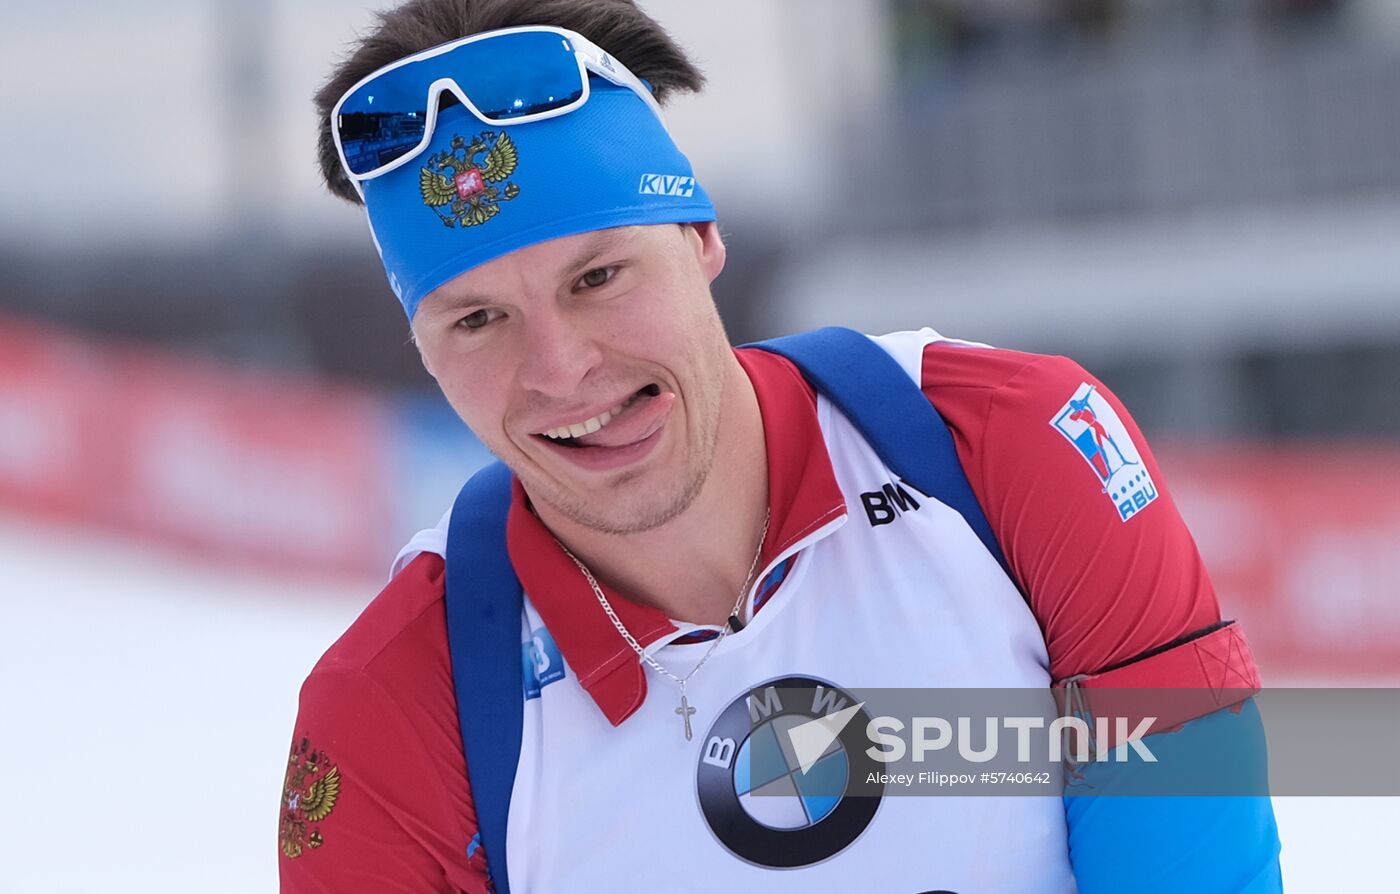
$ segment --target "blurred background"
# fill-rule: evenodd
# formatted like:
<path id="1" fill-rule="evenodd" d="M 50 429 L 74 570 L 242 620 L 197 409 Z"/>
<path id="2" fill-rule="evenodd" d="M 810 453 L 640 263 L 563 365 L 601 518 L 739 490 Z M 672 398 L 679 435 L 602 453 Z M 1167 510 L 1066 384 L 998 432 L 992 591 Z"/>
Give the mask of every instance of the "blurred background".
<path id="1" fill-rule="evenodd" d="M 322 193 L 316 171 L 311 93 L 376 8 L 349 0 L 56 0 L 5 7 L 0 40 L 0 486 L 0 892 L 274 890 L 277 803 L 301 678 L 382 584 L 397 546 L 442 515 L 460 482 L 487 458 L 422 372 L 357 210 Z M 877 332 L 930 325 L 951 336 L 1073 356 L 1118 391 L 1150 438 L 1231 616 L 1243 619 L 1269 685 L 1400 685 L 1400 0 L 642 0 L 707 70 L 707 93 L 671 104 L 672 128 L 719 207 L 731 255 L 716 292 L 735 342 L 835 323 Z M 1396 799 L 1278 799 L 1290 891 L 1350 890 L 1395 880 L 1387 852 L 1400 815 Z"/>

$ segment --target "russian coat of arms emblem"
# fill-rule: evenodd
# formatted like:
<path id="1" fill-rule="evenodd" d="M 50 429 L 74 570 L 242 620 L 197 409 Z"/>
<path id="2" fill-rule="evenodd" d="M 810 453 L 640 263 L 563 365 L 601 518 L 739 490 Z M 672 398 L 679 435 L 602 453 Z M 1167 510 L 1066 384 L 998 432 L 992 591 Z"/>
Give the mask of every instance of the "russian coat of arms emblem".
<path id="1" fill-rule="evenodd" d="M 304 737 L 292 747 L 284 786 L 279 836 L 282 853 L 287 857 L 294 859 L 302 855 L 306 849 L 320 848 L 324 841 L 319 824 L 332 813 L 340 793 L 340 776 L 338 767 L 329 761 L 324 753 L 310 748 L 309 740 Z"/>
<path id="2" fill-rule="evenodd" d="M 431 208 L 447 227 L 474 227 L 486 223 L 500 212 L 501 203 L 517 198 L 520 187 L 509 179 L 518 166 L 518 150 L 508 133 L 485 131 L 469 140 L 455 134 L 448 150 L 431 155 L 420 171 L 420 190 L 424 204 Z"/>

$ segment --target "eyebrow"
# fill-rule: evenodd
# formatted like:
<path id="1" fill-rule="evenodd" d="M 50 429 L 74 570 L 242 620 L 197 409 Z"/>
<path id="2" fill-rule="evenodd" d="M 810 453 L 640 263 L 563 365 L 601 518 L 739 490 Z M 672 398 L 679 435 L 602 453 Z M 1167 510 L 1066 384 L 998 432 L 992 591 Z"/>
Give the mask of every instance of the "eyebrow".
<path id="1" fill-rule="evenodd" d="M 620 227 L 593 232 L 571 259 L 559 268 L 558 278 L 571 278 L 587 270 L 599 257 L 622 243 L 631 239 L 635 232 L 632 228 Z M 443 296 L 441 300 L 435 301 L 429 311 L 435 315 L 459 312 L 468 309 L 495 303 L 496 299 L 488 295 L 473 293 L 464 293 L 450 296 Z"/>
<path id="2" fill-rule="evenodd" d="M 619 227 L 594 232 L 576 254 L 574 260 L 561 268 L 561 278 L 570 278 L 585 271 L 602 255 L 635 236 L 635 228 Z"/>
<path id="3" fill-rule="evenodd" d="M 438 300 L 423 308 L 434 316 L 444 315 L 490 304 L 491 300 L 488 296 L 467 293 L 449 297 L 445 296 Z"/>

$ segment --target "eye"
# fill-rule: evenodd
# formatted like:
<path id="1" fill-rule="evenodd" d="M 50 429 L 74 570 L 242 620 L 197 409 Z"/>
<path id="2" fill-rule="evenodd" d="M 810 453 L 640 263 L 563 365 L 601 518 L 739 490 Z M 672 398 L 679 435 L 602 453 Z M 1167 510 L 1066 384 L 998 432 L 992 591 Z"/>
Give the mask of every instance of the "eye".
<path id="1" fill-rule="evenodd" d="M 456 325 L 469 330 L 479 330 L 498 318 L 501 312 L 483 308 L 474 311 L 460 319 Z"/>
<path id="2" fill-rule="evenodd" d="M 595 268 L 586 272 L 579 280 L 578 284 L 585 288 L 598 288 L 608 283 L 613 277 L 617 268 L 609 267 Z"/>

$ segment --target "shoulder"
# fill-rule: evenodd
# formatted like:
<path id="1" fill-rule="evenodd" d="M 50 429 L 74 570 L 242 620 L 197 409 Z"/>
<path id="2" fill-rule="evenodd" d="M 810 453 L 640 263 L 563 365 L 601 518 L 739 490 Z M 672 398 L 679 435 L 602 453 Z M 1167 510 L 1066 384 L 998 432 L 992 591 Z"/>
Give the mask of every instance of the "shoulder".
<path id="1" fill-rule="evenodd" d="M 460 749 L 456 720 L 455 695 L 447 640 L 443 561 L 437 554 L 423 553 L 402 568 L 315 665 L 300 692 L 300 722 L 346 734 L 359 745 L 370 740 L 361 727 L 369 719 L 383 731 L 394 730 L 398 736 L 411 736 L 443 758 Z"/>
<path id="2" fill-rule="evenodd" d="M 332 669 L 374 671 L 393 658 L 395 652 L 432 640 L 445 640 L 444 565 L 441 556 L 425 551 L 400 569 L 342 636 L 330 647 L 317 664 L 312 674 Z"/>
<path id="3" fill-rule="evenodd" d="M 932 391 L 965 391 L 977 393 L 984 398 L 997 397 L 1001 400 L 1033 397 L 1041 391 L 1051 391 L 1067 383 L 1077 383 L 1088 375 L 1080 365 L 1068 357 L 1027 352 L 996 347 L 984 343 L 948 338 L 929 327 L 871 337 L 923 388 Z"/>
<path id="4" fill-rule="evenodd" d="M 1073 397 L 1088 389 L 1115 407 L 1115 413 L 1128 416 L 1111 392 L 1081 365 L 1068 357 L 1005 349 L 980 343 L 947 338 L 929 328 L 872 337 L 910 376 L 951 429 L 961 453 L 1004 452 L 1023 454 L 1041 449 L 1054 449 L 1058 439 L 1052 420 Z"/>
<path id="5" fill-rule="evenodd" d="M 371 750 L 367 746 L 401 747 L 403 739 L 415 739 L 415 744 L 437 754 L 452 753 L 455 730 L 455 700 L 446 635 L 442 558 L 425 552 L 400 571 L 320 659 L 301 687 L 299 725 L 305 729 L 317 729 L 359 751 Z"/>

